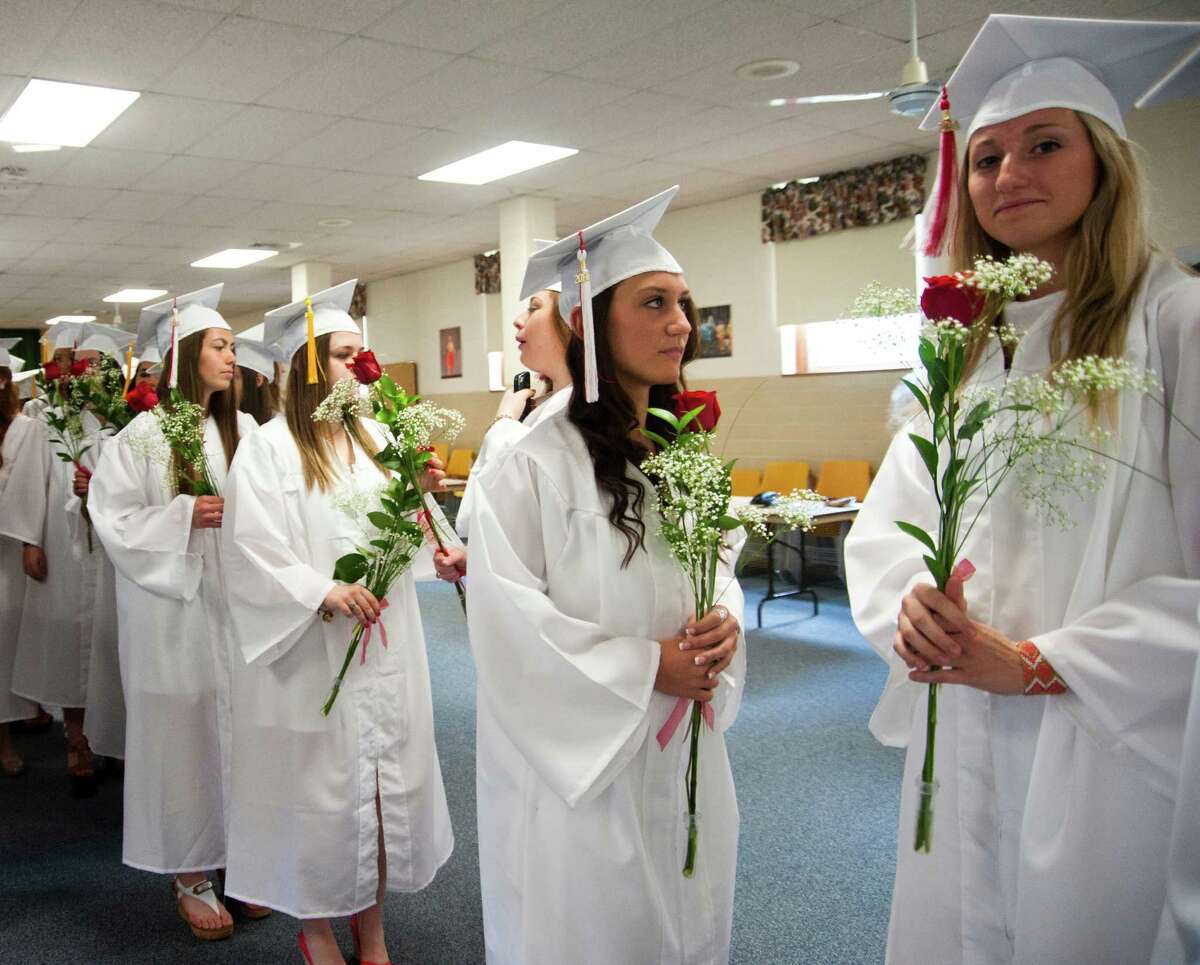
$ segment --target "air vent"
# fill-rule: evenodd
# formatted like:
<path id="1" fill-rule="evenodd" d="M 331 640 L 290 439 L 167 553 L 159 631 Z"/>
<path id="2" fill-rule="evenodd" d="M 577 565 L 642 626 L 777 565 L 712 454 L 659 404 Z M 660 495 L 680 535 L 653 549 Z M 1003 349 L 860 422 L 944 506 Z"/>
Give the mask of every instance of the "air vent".
<path id="1" fill-rule="evenodd" d="M 743 79 L 756 80 L 772 80 L 794 75 L 799 69 L 799 64 L 794 61 L 782 59 L 768 59 L 751 62 L 740 66 L 735 70 L 735 75 Z"/>

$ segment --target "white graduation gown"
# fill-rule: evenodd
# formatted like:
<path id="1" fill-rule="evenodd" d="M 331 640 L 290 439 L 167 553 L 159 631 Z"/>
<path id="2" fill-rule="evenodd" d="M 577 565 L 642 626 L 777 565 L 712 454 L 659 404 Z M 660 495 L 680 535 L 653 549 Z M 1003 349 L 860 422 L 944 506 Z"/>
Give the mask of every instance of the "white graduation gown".
<path id="1" fill-rule="evenodd" d="M 44 490 L 28 491 L 6 498 L 7 483 L 18 460 L 45 461 L 49 456 L 48 449 L 36 423 L 24 415 L 18 414 L 8 427 L 0 453 L 0 598 L 0 723 L 29 718 L 37 712 L 35 704 L 11 692 L 12 675 L 27 579 L 23 569 L 22 555 L 24 542 L 38 542 L 41 534 L 29 528 L 30 507 L 27 500 L 32 496 L 35 503 L 44 496 Z M 44 476 L 45 468 L 39 468 L 32 477 Z"/>
<path id="2" fill-rule="evenodd" d="M 493 965 L 612 965 L 616 963 L 724 963 L 729 954 L 739 817 L 723 733 L 736 719 L 745 679 L 744 640 L 715 693 L 716 730 L 701 736 L 699 770 L 699 851 L 694 878 L 682 877 L 686 840 L 684 773 L 687 761 L 686 720 L 663 752 L 654 738 L 676 701 L 653 689 L 660 653 L 658 640 L 678 635 L 692 610 L 691 589 L 650 518 L 642 551 L 623 569 L 626 540 L 610 523 L 583 439 L 561 410 L 543 420 L 477 480 L 471 528 L 468 603 L 471 642 L 478 673 L 477 784 L 481 877 L 487 961 Z M 741 620 L 744 598 L 730 569 L 722 569 L 720 602 Z"/>
<path id="3" fill-rule="evenodd" d="M 86 702 L 96 565 L 94 533 L 92 552 L 88 550 L 86 526 L 80 516 L 80 500 L 73 494 L 74 464 L 58 457 L 61 447 L 50 439 L 48 427 L 39 419 L 51 454 L 45 463 L 33 461 L 15 466 L 9 485 L 22 493 L 40 487 L 46 492 L 40 518 L 30 521 L 41 533 L 30 542 L 40 544 L 47 558 L 47 580 L 40 582 L 28 579 L 13 674 L 13 691 L 38 703 L 68 708 L 83 708 Z M 89 412 L 82 413 L 84 434 L 94 446 L 102 432 L 100 422 Z M 84 454 L 87 465 L 91 452 Z M 41 476 L 32 475 L 41 468 Z"/>
<path id="4" fill-rule="evenodd" d="M 164 465 L 147 454 L 138 439 L 158 432 L 155 414 L 143 412 L 106 447 L 90 487 L 90 505 L 94 523 L 115 568 L 119 634 L 119 658 L 126 708 L 123 862 L 132 867 L 164 874 L 206 870 L 224 866 L 226 847 L 223 794 L 228 785 L 230 726 L 228 706 L 229 694 L 230 629 L 222 581 L 220 531 L 191 528 L 195 497 L 175 494 Z M 214 420 L 205 424 L 205 450 L 217 485 L 223 488 L 226 471 L 224 452 Z M 242 443 L 257 426 L 251 416 L 237 414 Z"/>
<path id="5" fill-rule="evenodd" d="M 895 527 L 897 519 L 936 529 L 936 513 L 928 478 L 905 432 L 895 438 L 845 546 L 848 584 L 857 627 L 891 666 L 891 674 L 870 725 L 878 740 L 907 748 L 888 957 L 894 963 L 1134 963 L 1148 961 L 1163 905 L 1166 853 L 1188 696 L 1200 636 L 1194 617 L 1200 589 L 1200 447 L 1152 400 L 1129 392 L 1120 400 L 1117 458 L 1171 483 L 1169 487 L 1113 462 L 1101 492 L 1085 500 L 1066 497 L 1074 526 L 1064 531 L 1042 523 L 1009 484 L 991 502 L 963 552 L 979 569 L 965 589 L 972 616 L 1016 640 L 1032 639 L 1070 687 L 1070 694 L 1051 697 L 995 696 L 965 687 L 942 686 L 939 700 L 933 854 L 912 851 L 918 780 L 925 743 L 925 686 L 912 683 L 891 648 L 901 597 L 917 582 L 929 582 L 917 543 Z M 1192 421 L 1200 410 L 1200 282 L 1156 257 L 1131 311 L 1125 357 L 1160 373 L 1173 411 Z M 1043 372 L 1048 364 L 1048 331 L 1058 295 L 1009 307 L 1008 320 L 1028 332 L 1013 356 L 1013 373 Z M 1002 359 L 995 352 L 975 378 L 1003 379 Z"/>
<path id="6" fill-rule="evenodd" d="M 543 419 L 565 408 L 571 397 L 571 387 L 568 386 L 553 393 L 539 404 L 523 422 L 512 419 L 499 419 L 487 430 L 471 469 L 469 480 L 455 518 L 455 527 L 459 537 L 468 537 L 476 482 L 488 468 L 498 461 L 501 454 L 514 445 Z"/>
<path id="7" fill-rule="evenodd" d="M 430 678 L 414 580 L 433 578 L 432 554 L 424 548 L 391 590 L 383 617 L 390 644 L 385 648 L 376 626 L 363 664 L 356 653 L 329 717 L 320 713 L 352 636 L 354 623 L 340 614 L 325 623 L 317 611 L 331 588 L 335 561 L 363 542 L 356 524 L 334 505 L 342 485 L 379 486 L 384 477 L 357 446 L 355 466 L 330 493 L 305 487 L 299 451 L 282 415 L 267 423 L 241 445 L 228 482 L 224 533 L 230 606 L 240 655 L 233 666 L 234 752 L 227 890 L 230 895 L 302 918 L 343 917 L 374 905 L 378 886 L 376 792 L 380 797 L 389 891 L 414 892 L 427 886 L 453 850 L 453 838 L 434 738 Z"/>
<path id="8" fill-rule="evenodd" d="M 125 757 L 126 710 L 120 671 L 115 569 L 101 541 L 94 538 L 94 565 L 95 583 L 93 599 L 93 615 L 89 651 L 90 655 L 83 728 L 93 753 L 121 760 Z M 94 456 L 93 464 L 98 467 L 100 454 L 115 441 L 112 436 L 103 436 L 88 456 Z"/>

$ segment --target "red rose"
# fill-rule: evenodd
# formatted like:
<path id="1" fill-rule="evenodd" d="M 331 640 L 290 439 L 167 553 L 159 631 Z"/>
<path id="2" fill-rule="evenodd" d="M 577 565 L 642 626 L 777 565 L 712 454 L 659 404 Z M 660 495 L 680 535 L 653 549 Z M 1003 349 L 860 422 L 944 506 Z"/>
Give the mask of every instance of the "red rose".
<path id="1" fill-rule="evenodd" d="M 963 283 L 961 279 L 953 275 L 938 275 L 924 278 L 927 286 L 922 293 L 920 303 L 921 309 L 925 316 L 932 321 L 953 320 L 964 326 L 969 326 L 975 322 L 985 307 L 986 293 Z"/>
<path id="2" fill-rule="evenodd" d="M 368 385 L 378 380 L 382 374 L 381 367 L 372 351 L 364 349 L 358 352 L 350 364 L 349 368 L 358 382 L 364 385 Z"/>
<path id="3" fill-rule="evenodd" d="M 82 376 L 88 372 L 90 365 L 89 361 L 80 359 L 73 361 L 70 367 L 70 372 L 71 376 L 76 377 Z"/>
<path id="4" fill-rule="evenodd" d="M 56 362 L 51 361 L 46 363 L 43 367 L 43 377 L 48 382 L 56 381 L 62 377 L 63 373 L 61 366 Z"/>
<path id="5" fill-rule="evenodd" d="M 681 417 L 699 407 L 703 407 L 690 425 L 698 425 L 702 430 L 710 432 L 714 430 L 722 413 L 715 392 L 693 390 L 674 395 L 676 417 Z"/>
<path id="6" fill-rule="evenodd" d="M 155 390 L 152 384 L 148 382 L 138 384 L 125 395 L 125 400 L 131 409 L 137 413 L 149 411 L 156 407 L 159 401 Z"/>

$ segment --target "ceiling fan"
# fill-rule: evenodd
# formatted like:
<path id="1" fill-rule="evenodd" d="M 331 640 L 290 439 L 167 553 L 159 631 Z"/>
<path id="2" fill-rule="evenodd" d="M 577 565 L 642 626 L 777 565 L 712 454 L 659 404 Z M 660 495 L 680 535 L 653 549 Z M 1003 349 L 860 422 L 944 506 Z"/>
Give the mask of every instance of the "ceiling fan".
<path id="1" fill-rule="evenodd" d="M 919 119 L 923 117 L 939 97 L 941 86 L 940 82 L 930 82 L 927 67 L 919 55 L 916 0 L 910 0 L 911 28 L 911 59 L 905 64 L 899 85 L 888 91 L 857 93 L 823 94 L 786 98 L 774 98 L 767 103 L 773 107 L 807 104 L 837 103 L 887 98 L 891 111 L 902 116 Z"/>

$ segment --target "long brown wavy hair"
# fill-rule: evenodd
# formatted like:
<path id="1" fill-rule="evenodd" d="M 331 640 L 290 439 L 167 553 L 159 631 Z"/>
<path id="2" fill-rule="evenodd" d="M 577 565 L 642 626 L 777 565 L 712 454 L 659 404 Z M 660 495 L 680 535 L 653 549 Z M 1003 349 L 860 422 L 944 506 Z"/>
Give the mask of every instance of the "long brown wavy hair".
<path id="1" fill-rule="evenodd" d="M 202 404 L 204 390 L 199 371 L 199 361 L 205 338 L 211 329 L 205 329 L 179 341 L 177 348 L 179 353 L 178 376 L 178 390 L 185 400 L 198 405 Z M 232 387 L 228 390 L 213 392 L 209 399 L 207 414 L 212 417 L 218 431 L 226 461 L 226 469 L 230 465 L 239 442 L 236 406 Z M 168 350 L 164 359 L 156 390 L 162 405 L 170 409 L 170 376 L 172 351 Z M 180 480 L 181 491 L 189 491 L 185 473 L 176 472 L 175 477 Z"/>
<path id="2" fill-rule="evenodd" d="M 288 370 L 286 395 L 283 408 L 289 429 L 300 453 L 305 485 L 310 490 L 315 487 L 324 492 L 328 491 L 340 474 L 335 464 L 326 426 L 313 420 L 312 414 L 330 392 L 325 363 L 317 366 L 317 381 L 313 385 L 307 382 L 307 349 L 301 349 L 294 354 Z M 377 450 L 359 419 L 347 424 L 347 432 L 372 459 Z M 316 338 L 315 343 L 318 360 L 328 360 L 332 335 L 323 335 Z"/>
<path id="3" fill-rule="evenodd" d="M 2 447 L 8 430 L 20 409 L 20 404 L 16 385 L 13 379 L 13 371 L 7 366 L 0 366 L 0 380 L 6 384 L 0 391 L 0 447 Z M 3 455 L 0 451 L 0 466 L 3 466 Z"/>
<path id="4" fill-rule="evenodd" d="M 240 390 L 238 394 L 238 409 L 252 416 L 259 425 L 263 425 L 279 413 L 281 403 L 278 382 L 280 375 L 280 366 L 276 362 L 274 379 L 267 381 L 265 377 L 261 386 L 258 381 L 262 374 L 251 369 L 238 366 L 238 376 L 240 383 Z"/>
<path id="5" fill-rule="evenodd" d="M 1155 245 L 1147 237 L 1144 178 L 1134 145 L 1118 136 L 1106 123 L 1085 113 L 1075 112 L 1088 133 L 1098 161 L 1098 183 L 1092 201 L 1079 222 L 1061 271 L 1066 294 L 1054 318 L 1051 338 L 1052 366 L 1087 355 L 1114 357 L 1123 356 L 1131 306 L 1139 290 Z M 954 271 L 970 269 L 975 259 L 986 254 L 1002 260 L 1013 251 L 986 233 L 974 213 L 968 190 L 970 164 L 963 164 L 958 186 L 958 216 L 950 251 Z M 968 353 L 965 371 L 968 376 L 976 366 L 986 345 L 978 339 Z"/>
<path id="6" fill-rule="evenodd" d="M 598 402 L 587 404 L 582 389 L 585 383 L 583 343 L 579 337 L 572 337 L 567 349 L 567 364 L 577 391 L 572 393 L 568 406 L 568 418 L 582 434 L 591 456 L 597 485 L 613 501 L 607 518 L 624 536 L 628 545 L 621 567 L 627 567 L 639 548 L 643 548 L 646 527 L 642 515 L 645 498 L 644 486 L 626 475 L 627 464 L 640 465 L 650 450 L 631 439 L 631 433 L 639 425 L 634 404 L 617 380 L 611 345 L 608 318 L 615 289 L 615 285 L 597 295 L 592 300 L 599 384 Z M 685 389 L 682 377 L 678 384 L 652 386 L 649 406 L 674 411 L 673 395 Z M 682 362 L 685 367 L 696 354 L 698 342 L 697 312 L 691 298 L 682 303 L 691 328 Z M 653 416 L 648 416 L 646 428 L 664 434 L 669 428 Z"/>

